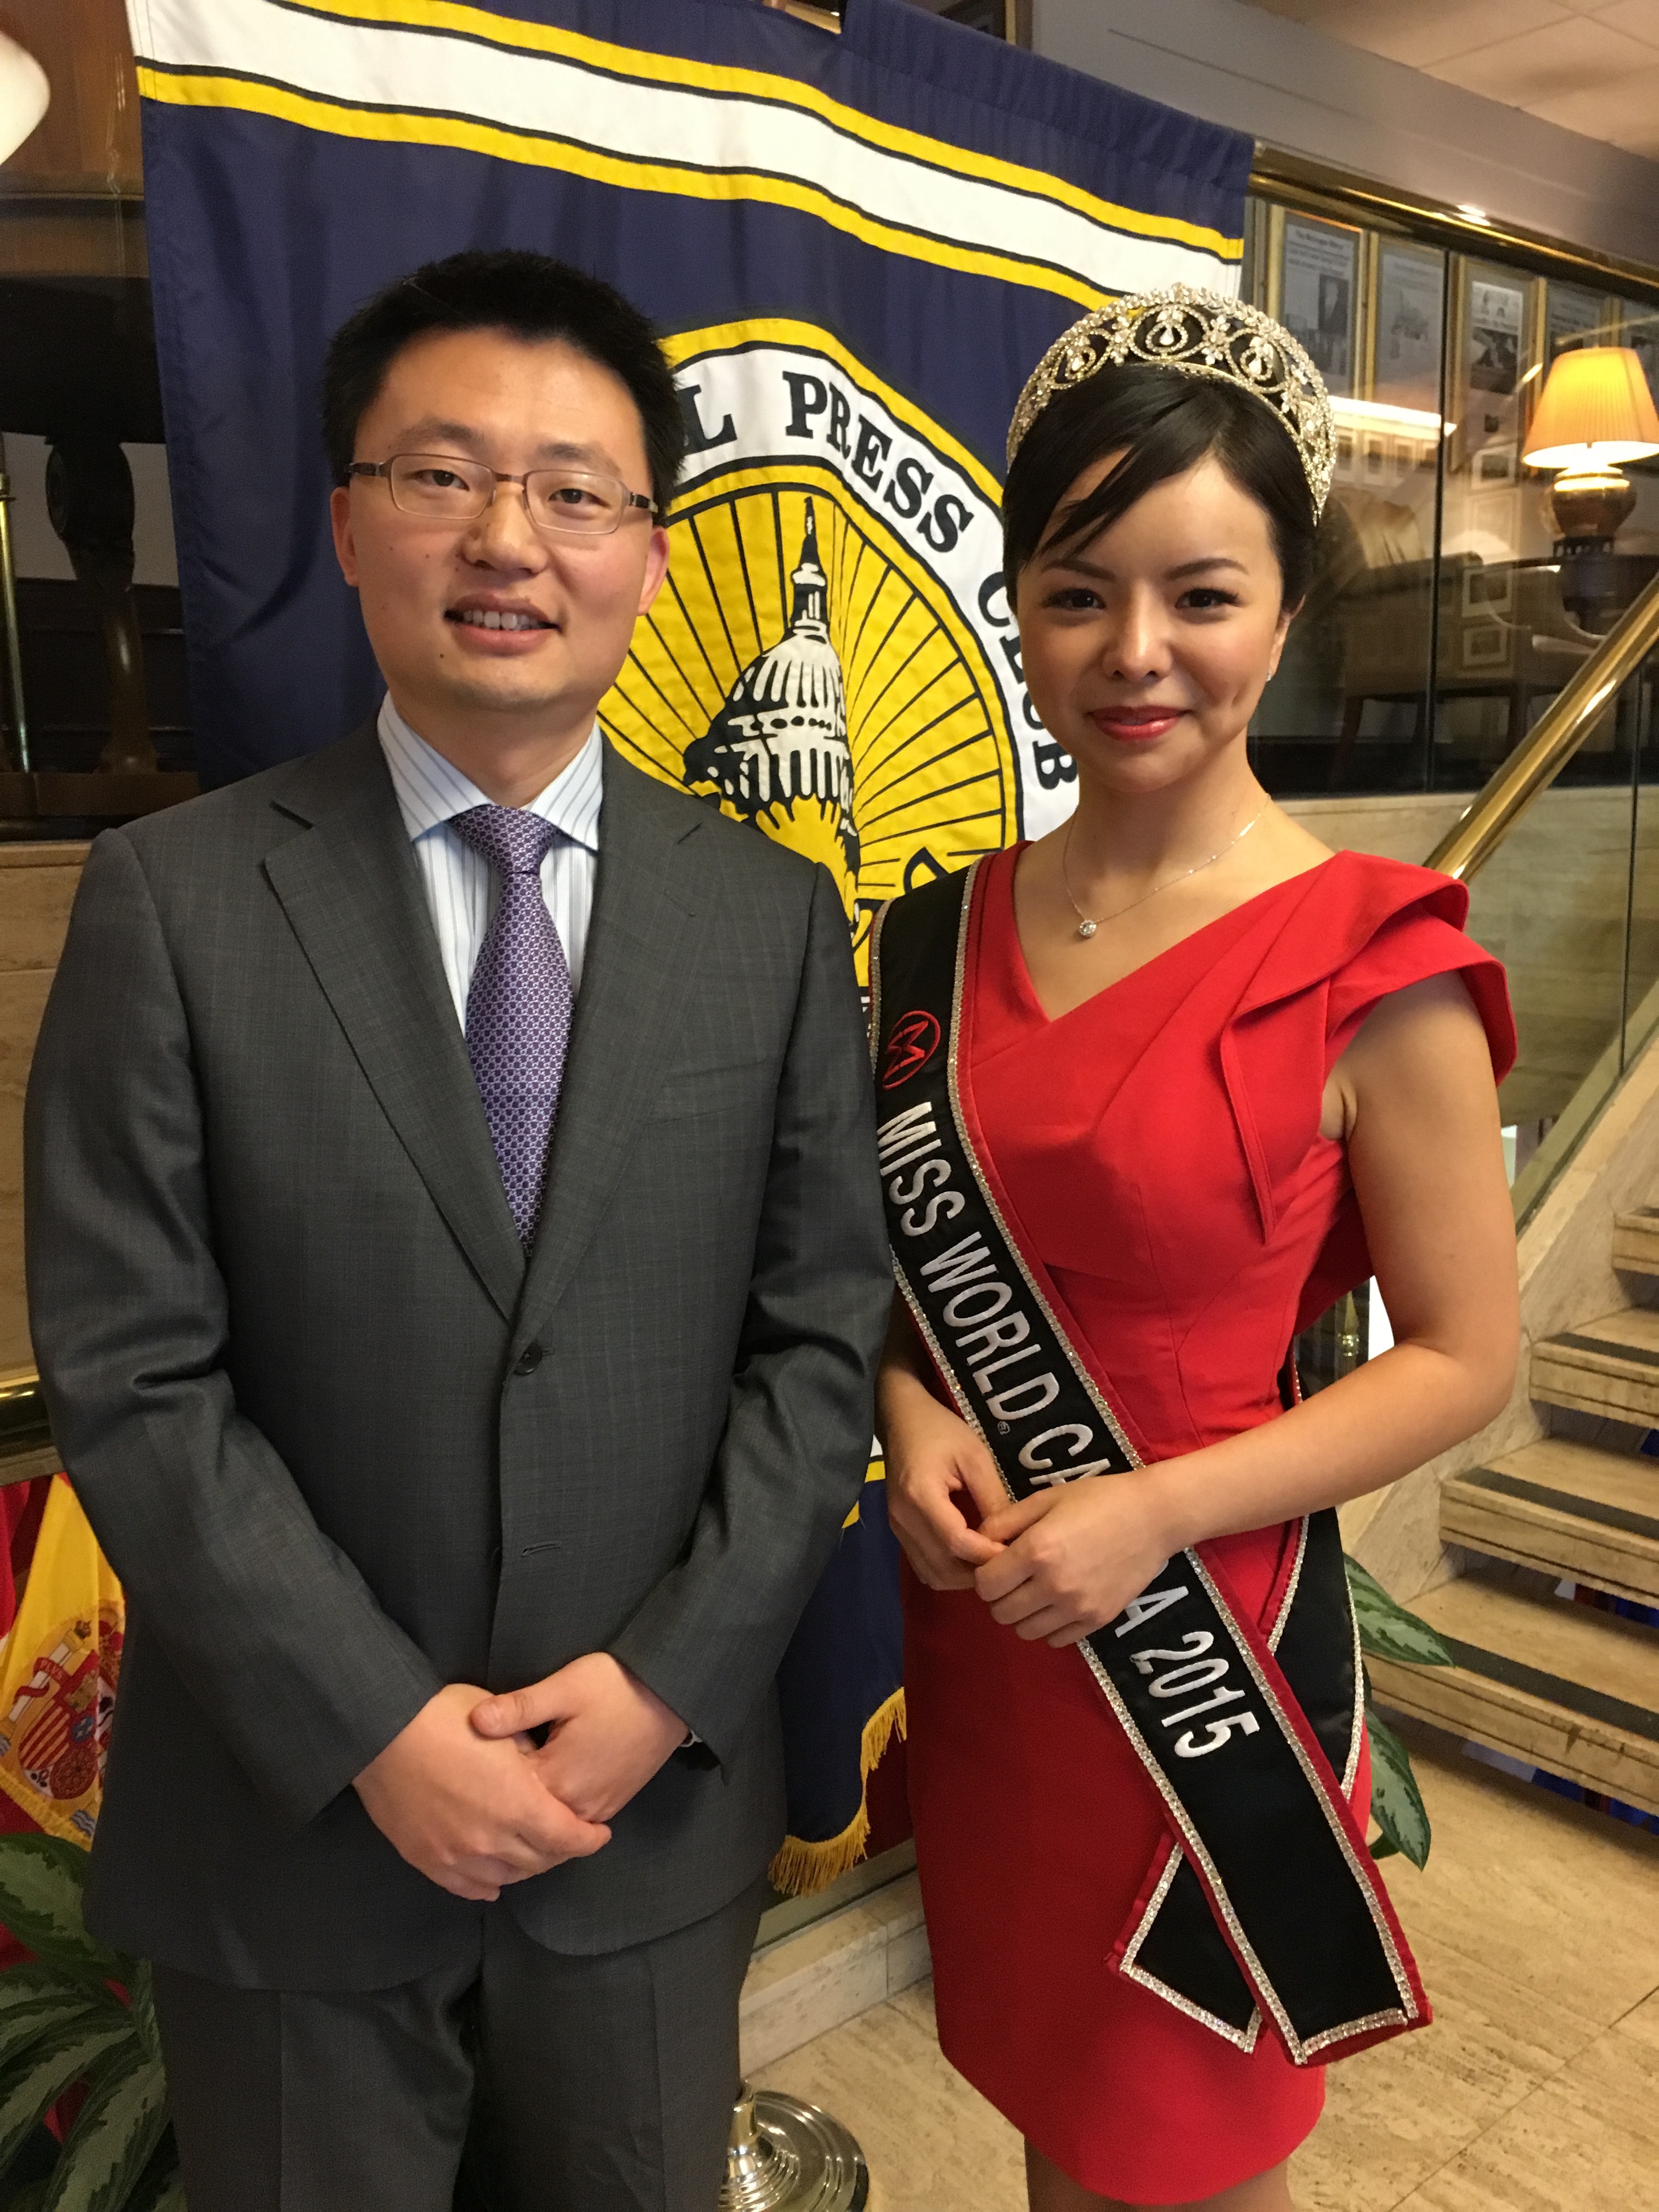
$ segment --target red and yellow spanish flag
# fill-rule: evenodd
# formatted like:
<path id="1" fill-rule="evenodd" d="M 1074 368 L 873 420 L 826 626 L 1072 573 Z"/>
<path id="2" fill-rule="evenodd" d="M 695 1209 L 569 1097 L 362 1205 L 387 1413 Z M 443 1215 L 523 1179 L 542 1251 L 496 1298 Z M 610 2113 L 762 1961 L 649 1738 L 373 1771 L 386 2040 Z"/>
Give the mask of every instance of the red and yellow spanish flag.
<path id="1" fill-rule="evenodd" d="M 48 1834 L 89 1847 L 100 1807 L 102 1775 L 124 1641 L 125 1611 L 122 1593 L 65 1475 L 52 1477 L 16 1615 L 0 1650 L 0 1788 L 29 1821 Z"/>

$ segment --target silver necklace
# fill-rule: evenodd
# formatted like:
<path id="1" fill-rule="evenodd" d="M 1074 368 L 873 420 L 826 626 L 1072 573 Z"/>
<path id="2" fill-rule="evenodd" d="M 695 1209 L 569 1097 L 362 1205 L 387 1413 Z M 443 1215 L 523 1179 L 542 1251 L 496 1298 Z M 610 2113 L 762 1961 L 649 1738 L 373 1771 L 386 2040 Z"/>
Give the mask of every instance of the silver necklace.
<path id="1" fill-rule="evenodd" d="M 1062 884 L 1079 922 L 1075 935 L 1085 941 L 1093 937 L 1102 922 L 1117 919 L 1168 889 L 1210 866 L 1243 840 L 1273 802 L 1269 798 L 1251 818 L 1220 848 L 1194 866 L 1154 886 L 1152 890 L 1109 914 L 1096 918 L 1087 917 L 1072 893 L 1067 866 L 1070 841 L 1076 817 L 1075 812 L 1068 822 L 1060 854 Z"/>

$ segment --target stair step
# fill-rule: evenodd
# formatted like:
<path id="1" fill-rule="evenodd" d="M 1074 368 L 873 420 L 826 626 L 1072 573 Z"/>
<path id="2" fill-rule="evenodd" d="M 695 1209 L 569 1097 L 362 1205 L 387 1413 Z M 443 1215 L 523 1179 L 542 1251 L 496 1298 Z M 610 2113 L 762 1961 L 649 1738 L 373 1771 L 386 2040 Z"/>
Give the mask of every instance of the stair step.
<path id="1" fill-rule="evenodd" d="M 1659 1310 L 1626 1308 L 1533 1346 L 1528 1389 L 1534 1400 L 1626 1421 L 1659 1425 Z"/>
<path id="2" fill-rule="evenodd" d="M 1616 1217 L 1613 1241 L 1613 1256 L 1614 1267 L 1623 1272 L 1659 1275 L 1659 1206 L 1641 1206 Z"/>
<path id="3" fill-rule="evenodd" d="M 1442 1539 L 1645 1603 L 1659 1605 L 1659 1462 L 1617 1454 L 1560 1438 L 1548 1438 L 1448 1480 L 1441 1493 Z"/>
<path id="4" fill-rule="evenodd" d="M 1659 1814 L 1659 1632 L 1584 1606 L 1504 1588 L 1468 1576 L 1413 1601 L 1413 1608 L 1448 1641 L 1457 1663 L 1450 1668 L 1413 1667 L 1367 1659 L 1374 1694 L 1382 1704 L 1541 1767 L 1564 1778 Z"/>

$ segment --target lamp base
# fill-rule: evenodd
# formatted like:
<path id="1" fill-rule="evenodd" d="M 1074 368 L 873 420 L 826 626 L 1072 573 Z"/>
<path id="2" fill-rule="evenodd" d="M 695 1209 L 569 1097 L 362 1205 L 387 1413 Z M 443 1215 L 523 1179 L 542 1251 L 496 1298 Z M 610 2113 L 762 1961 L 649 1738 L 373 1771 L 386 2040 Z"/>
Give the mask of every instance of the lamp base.
<path id="1" fill-rule="evenodd" d="M 1559 538 L 1571 544 L 1590 540 L 1609 544 L 1635 507 L 1636 492 L 1626 477 L 1618 468 L 1606 465 L 1564 470 L 1555 479 L 1549 496 Z"/>
<path id="2" fill-rule="evenodd" d="M 775 2091 L 754 2092 L 744 2082 L 734 2106 L 726 2174 L 719 2196 L 719 2212 L 865 2212 L 870 2180 L 862 2153 L 850 2134 L 828 2114 Z"/>

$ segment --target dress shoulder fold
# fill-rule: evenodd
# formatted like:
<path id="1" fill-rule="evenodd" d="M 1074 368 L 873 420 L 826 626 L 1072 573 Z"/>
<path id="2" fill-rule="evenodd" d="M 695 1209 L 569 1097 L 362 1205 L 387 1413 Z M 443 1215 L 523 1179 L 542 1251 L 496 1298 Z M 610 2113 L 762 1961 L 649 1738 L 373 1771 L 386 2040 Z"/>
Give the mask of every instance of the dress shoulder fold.
<path id="1" fill-rule="evenodd" d="M 1274 1235 L 1284 1205 L 1317 1135 L 1324 1081 L 1370 1008 L 1389 994 L 1437 975 L 1461 974 L 1485 1028 L 1496 1082 L 1502 1080 L 1516 1060 L 1516 1035 L 1502 964 L 1464 933 L 1469 897 L 1463 885 L 1426 869 L 1375 856 L 1344 852 L 1310 872 L 1223 1028 L 1218 1042 L 1220 1073 L 1246 1161 L 1263 1238 Z"/>
<path id="2" fill-rule="evenodd" d="M 1484 1024 L 1498 1082 L 1508 1073 L 1516 1056 L 1516 1033 L 1503 964 L 1465 933 L 1470 896 L 1465 885 L 1429 869 L 1382 857 L 1344 851 L 1310 874 L 1303 898 L 1294 902 L 1232 1016 L 1237 1024 L 1277 1003 L 1324 986 L 1326 1032 L 1333 1060 L 1381 998 L 1437 975 L 1460 973 Z"/>

